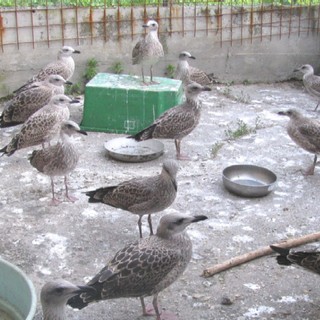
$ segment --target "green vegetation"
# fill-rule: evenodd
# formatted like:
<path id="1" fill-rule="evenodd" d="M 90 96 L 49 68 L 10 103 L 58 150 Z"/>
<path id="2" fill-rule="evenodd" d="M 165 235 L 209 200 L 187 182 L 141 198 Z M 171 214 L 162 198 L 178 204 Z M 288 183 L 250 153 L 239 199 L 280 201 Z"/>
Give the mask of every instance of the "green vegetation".
<path id="1" fill-rule="evenodd" d="M 212 158 L 215 158 L 217 155 L 220 149 L 223 147 L 224 143 L 222 142 L 215 142 L 212 147 L 211 150 L 211 154 Z"/>
<path id="2" fill-rule="evenodd" d="M 95 7 L 118 7 L 116 6 L 126 7 L 147 5 L 154 6 L 165 6 L 164 3 L 168 3 L 170 1 L 160 0 L 1 0 L 1 6 L 6 7 L 16 7 L 56 6 L 75 6 L 86 7 L 90 6 Z M 259 5 L 263 4 L 266 5 L 297 5 L 301 6 L 318 5 L 320 0 L 226 0 L 222 2 L 214 0 L 175 0 L 173 4 L 190 5 L 225 5 L 238 6 Z"/>
<path id="3" fill-rule="evenodd" d="M 97 69 L 98 63 L 96 59 L 94 58 L 88 59 L 85 71 L 84 76 L 83 76 L 85 84 L 91 80 L 98 72 Z"/>
<path id="4" fill-rule="evenodd" d="M 235 140 L 242 137 L 256 132 L 256 130 L 262 127 L 262 125 L 259 117 L 257 117 L 255 123 L 254 127 L 250 127 L 247 123 L 240 119 L 237 120 L 237 127 L 233 130 L 228 127 L 229 128 L 225 130 L 225 134 L 227 138 L 227 140 Z"/>
<path id="5" fill-rule="evenodd" d="M 221 140 L 223 141 L 218 141 L 213 144 L 211 148 L 211 157 L 214 158 L 217 156 L 220 150 L 224 145 L 225 141 L 235 140 L 252 133 L 256 133 L 257 130 L 262 128 L 265 127 L 262 123 L 260 118 L 256 117 L 254 126 L 249 125 L 241 119 L 237 119 L 236 128 L 232 129 L 228 126 L 228 127 L 225 131 L 226 139 Z"/>
<path id="6" fill-rule="evenodd" d="M 165 76 L 172 79 L 174 78 L 175 70 L 175 66 L 171 64 L 169 64 L 166 68 L 165 72 Z"/>
<path id="7" fill-rule="evenodd" d="M 116 62 L 112 64 L 111 68 L 110 68 L 112 73 L 117 74 L 121 74 L 124 70 L 122 65 L 121 62 Z"/>
<path id="8" fill-rule="evenodd" d="M 222 94 L 225 96 L 230 99 L 241 103 L 248 104 L 251 102 L 251 99 L 250 95 L 246 93 L 241 90 L 240 93 L 241 94 L 234 94 L 231 89 L 229 85 L 228 85 L 223 89 Z"/>
<path id="9" fill-rule="evenodd" d="M 73 85 L 65 87 L 65 93 L 68 95 L 74 95 L 81 94 L 84 92 L 85 86 L 97 73 L 98 72 L 97 68 L 98 64 L 97 60 L 94 58 L 90 58 L 87 62 L 85 71 L 82 77 L 82 81 L 73 84 Z"/>
<path id="10" fill-rule="evenodd" d="M 78 82 L 68 86 L 65 86 L 65 94 L 68 95 L 79 95 L 83 93 L 84 92 L 84 88 L 80 82 Z"/>

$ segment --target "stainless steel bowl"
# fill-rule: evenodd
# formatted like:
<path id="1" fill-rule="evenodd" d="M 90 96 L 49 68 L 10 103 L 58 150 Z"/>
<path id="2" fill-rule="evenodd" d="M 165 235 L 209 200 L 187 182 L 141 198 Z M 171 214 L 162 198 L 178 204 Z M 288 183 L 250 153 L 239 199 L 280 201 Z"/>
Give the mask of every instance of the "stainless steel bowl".
<path id="1" fill-rule="evenodd" d="M 233 165 L 228 167 L 223 170 L 223 183 L 226 189 L 235 194 L 240 196 L 247 197 L 260 197 L 265 196 L 271 192 L 274 188 L 277 180 L 277 176 L 271 171 L 263 167 L 252 165 Z"/>
<path id="2" fill-rule="evenodd" d="M 157 140 L 149 140 L 138 142 L 133 139 L 125 137 L 121 137 L 109 141 L 105 143 L 105 147 L 107 151 L 109 156 L 117 160 L 128 162 L 143 162 L 152 160 L 157 158 L 162 155 L 164 151 L 164 147 L 163 143 Z"/>

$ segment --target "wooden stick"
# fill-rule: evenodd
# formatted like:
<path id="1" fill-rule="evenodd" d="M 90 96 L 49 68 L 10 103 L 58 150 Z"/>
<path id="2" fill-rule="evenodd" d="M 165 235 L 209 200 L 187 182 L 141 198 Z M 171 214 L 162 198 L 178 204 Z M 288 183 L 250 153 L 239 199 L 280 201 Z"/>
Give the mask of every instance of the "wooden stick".
<path id="1" fill-rule="evenodd" d="M 250 261 L 273 253 L 273 250 L 268 246 L 266 246 L 247 253 L 230 259 L 222 263 L 206 269 L 202 272 L 204 273 L 200 276 L 206 277 L 210 277 L 216 274 L 234 267 L 239 265 Z M 317 233 L 309 234 L 301 237 L 288 240 L 273 245 L 285 248 L 290 248 L 300 246 L 304 244 L 320 240 L 320 232 Z"/>

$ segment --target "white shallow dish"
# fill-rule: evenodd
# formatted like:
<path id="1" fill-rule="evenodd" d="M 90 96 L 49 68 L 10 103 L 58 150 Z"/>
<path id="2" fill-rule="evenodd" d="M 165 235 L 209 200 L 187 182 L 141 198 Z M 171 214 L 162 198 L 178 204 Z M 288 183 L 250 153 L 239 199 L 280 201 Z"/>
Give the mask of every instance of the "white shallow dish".
<path id="1" fill-rule="evenodd" d="M 105 143 L 105 147 L 107 151 L 109 156 L 117 160 L 128 162 L 143 162 L 153 160 L 157 158 L 162 155 L 164 151 L 164 147 L 163 143 L 157 140 L 152 139 L 144 141 L 138 142 L 133 139 L 125 137 L 121 137 L 109 141 Z"/>

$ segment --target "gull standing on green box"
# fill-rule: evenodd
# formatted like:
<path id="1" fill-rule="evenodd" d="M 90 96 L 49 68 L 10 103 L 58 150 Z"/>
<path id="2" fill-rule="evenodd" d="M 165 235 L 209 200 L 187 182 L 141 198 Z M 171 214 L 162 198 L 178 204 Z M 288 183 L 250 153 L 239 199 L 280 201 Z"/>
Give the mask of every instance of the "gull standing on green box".
<path id="1" fill-rule="evenodd" d="M 158 84 L 153 79 L 153 65 L 157 63 L 160 58 L 164 56 L 164 53 L 162 45 L 159 40 L 158 35 L 158 24 L 155 20 L 150 20 L 142 27 L 147 29 L 148 33 L 145 38 L 140 39 L 135 46 L 132 52 L 132 61 L 133 65 L 137 64 L 141 65 L 142 78 L 142 82 L 146 85 L 151 84 Z M 145 80 L 144 73 L 144 67 L 150 67 L 150 81 L 148 84 Z"/>

